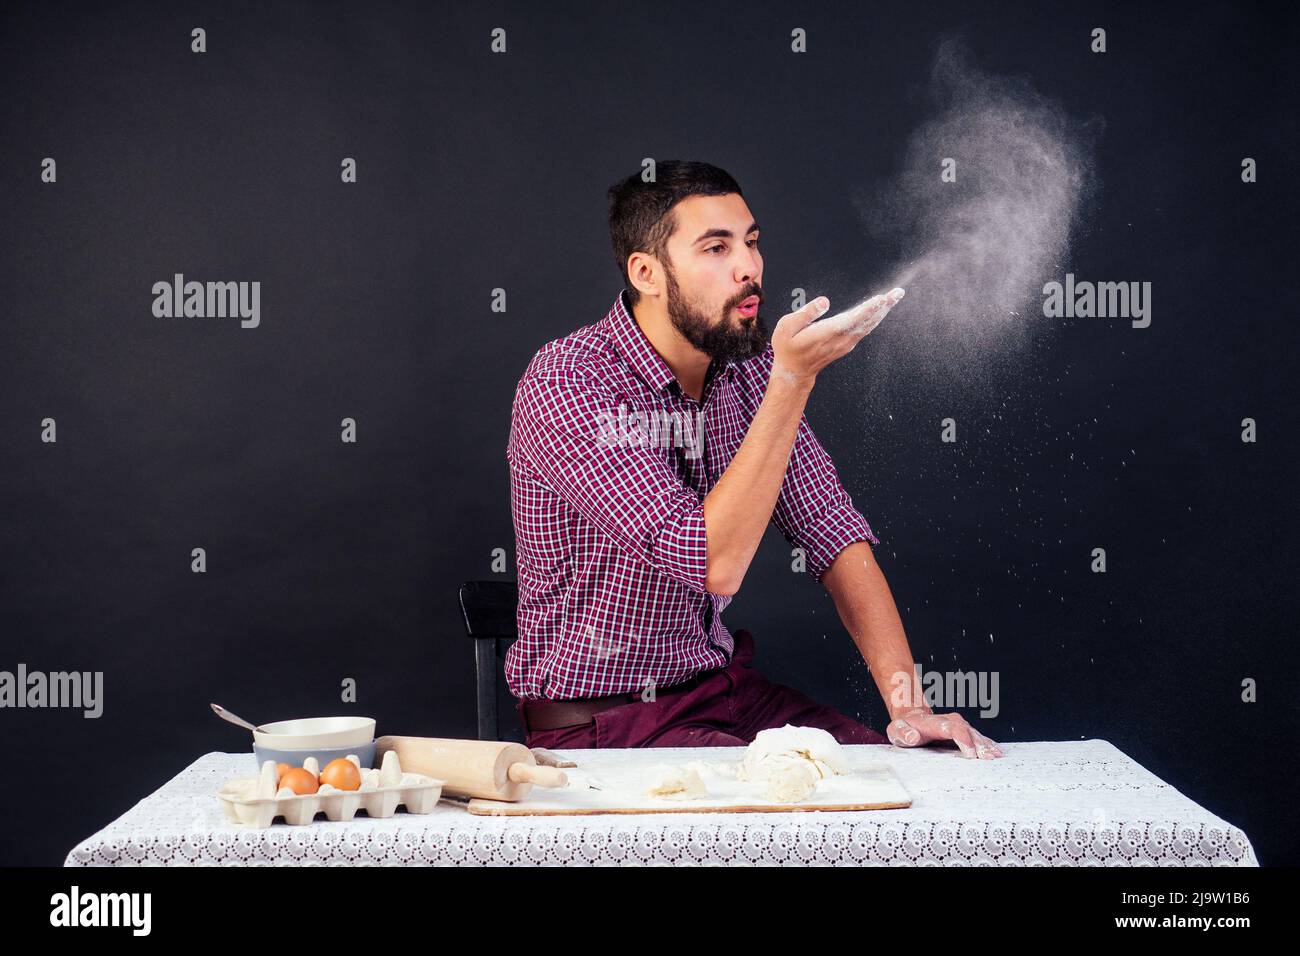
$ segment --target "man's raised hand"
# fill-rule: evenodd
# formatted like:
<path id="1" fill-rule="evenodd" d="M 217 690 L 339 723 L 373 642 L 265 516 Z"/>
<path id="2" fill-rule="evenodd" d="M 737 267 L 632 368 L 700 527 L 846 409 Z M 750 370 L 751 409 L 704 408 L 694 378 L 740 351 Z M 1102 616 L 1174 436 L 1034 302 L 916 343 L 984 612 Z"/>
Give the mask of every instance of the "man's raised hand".
<path id="1" fill-rule="evenodd" d="M 876 296 L 850 310 L 823 318 L 829 307 L 829 301 L 824 295 L 815 299 L 778 321 L 772 335 L 774 356 L 773 373 L 789 381 L 810 385 L 820 371 L 832 362 L 851 351 L 859 341 L 873 330 L 903 296 L 905 290 L 897 288 L 888 293 Z"/>

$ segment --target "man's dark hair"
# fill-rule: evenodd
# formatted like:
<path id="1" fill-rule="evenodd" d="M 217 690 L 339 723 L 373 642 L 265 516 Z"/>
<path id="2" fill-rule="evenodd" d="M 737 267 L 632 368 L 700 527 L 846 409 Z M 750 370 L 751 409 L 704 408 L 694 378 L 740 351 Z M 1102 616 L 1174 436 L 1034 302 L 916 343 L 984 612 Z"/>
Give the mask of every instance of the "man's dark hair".
<path id="1" fill-rule="evenodd" d="M 638 251 L 651 254 L 662 261 L 667 261 L 667 241 L 678 226 L 672 208 L 683 199 L 697 195 L 743 194 L 735 179 L 725 171 L 708 163 L 695 161 L 663 160 L 655 164 L 655 182 L 643 182 L 641 173 L 636 173 L 610 187 L 608 191 L 610 233 L 616 265 L 626 284 L 628 302 L 634 306 L 641 296 L 630 280 L 627 265 L 630 255 Z"/>

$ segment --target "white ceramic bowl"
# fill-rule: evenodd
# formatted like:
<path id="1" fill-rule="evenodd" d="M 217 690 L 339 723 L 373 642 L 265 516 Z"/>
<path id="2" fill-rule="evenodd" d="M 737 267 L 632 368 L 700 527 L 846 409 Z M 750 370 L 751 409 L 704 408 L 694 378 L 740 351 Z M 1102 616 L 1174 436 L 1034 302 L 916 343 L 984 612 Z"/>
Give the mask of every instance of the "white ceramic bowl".
<path id="1" fill-rule="evenodd" d="M 262 729 L 253 732 L 255 742 L 262 747 L 277 750 L 299 750 L 356 747 L 373 741 L 376 722 L 373 718 L 347 716 L 341 717 L 308 718 L 280 721 L 262 725 Z"/>

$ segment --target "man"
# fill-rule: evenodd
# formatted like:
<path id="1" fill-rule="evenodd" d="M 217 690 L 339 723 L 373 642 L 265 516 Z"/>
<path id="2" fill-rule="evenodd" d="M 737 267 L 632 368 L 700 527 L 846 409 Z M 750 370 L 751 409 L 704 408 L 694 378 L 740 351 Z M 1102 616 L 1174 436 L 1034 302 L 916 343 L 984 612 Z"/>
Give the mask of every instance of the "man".
<path id="1" fill-rule="evenodd" d="M 818 372 L 852 349 L 902 295 L 877 296 L 844 320 L 810 324 L 830 306 L 824 296 L 779 320 L 770 337 L 759 315 L 763 261 L 758 248 L 759 230 L 734 178 L 706 163 L 664 161 L 650 184 L 635 175 L 609 189 L 610 225 L 615 258 L 627 286 L 603 319 L 547 344 L 534 356 L 517 386 L 508 448 L 519 584 L 518 639 L 506 655 L 506 680 L 516 696 L 529 747 L 741 746 L 763 729 L 789 724 L 824 728 L 842 743 L 886 743 L 879 733 L 791 688 L 769 682 L 752 667 L 752 634 L 727 631 L 720 615 L 740 587 L 769 520 L 805 555 L 808 570 L 832 595 L 842 620 L 864 656 L 890 713 L 889 740 L 901 747 L 951 739 L 966 757 L 1001 757 L 1000 748 L 954 713 L 935 715 L 925 704 L 898 612 L 869 544 L 880 543 L 839 482 L 832 463 L 802 415 Z"/>

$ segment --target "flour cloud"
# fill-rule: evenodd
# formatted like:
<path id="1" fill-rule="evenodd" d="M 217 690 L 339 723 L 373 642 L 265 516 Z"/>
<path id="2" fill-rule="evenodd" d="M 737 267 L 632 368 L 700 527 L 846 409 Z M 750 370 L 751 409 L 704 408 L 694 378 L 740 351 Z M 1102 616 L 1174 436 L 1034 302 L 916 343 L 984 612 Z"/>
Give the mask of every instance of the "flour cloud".
<path id="1" fill-rule="evenodd" d="M 930 75 L 928 96 L 931 113 L 909 137 L 896 175 L 857 194 L 853 199 L 879 254 L 875 291 L 904 286 L 908 297 L 886 321 L 891 333 L 923 344 L 932 363 L 950 362 L 969 375 L 969 358 L 1024 339 L 1032 327 L 1049 321 L 1042 316 L 1042 286 L 1065 272 L 1072 237 L 1080 226 L 1084 202 L 1096 187 L 1093 171 L 1094 144 L 1102 126 L 1099 119 L 1079 121 L 1023 78 L 993 76 L 977 68 L 961 39 L 949 38 L 940 42 Z"/>

